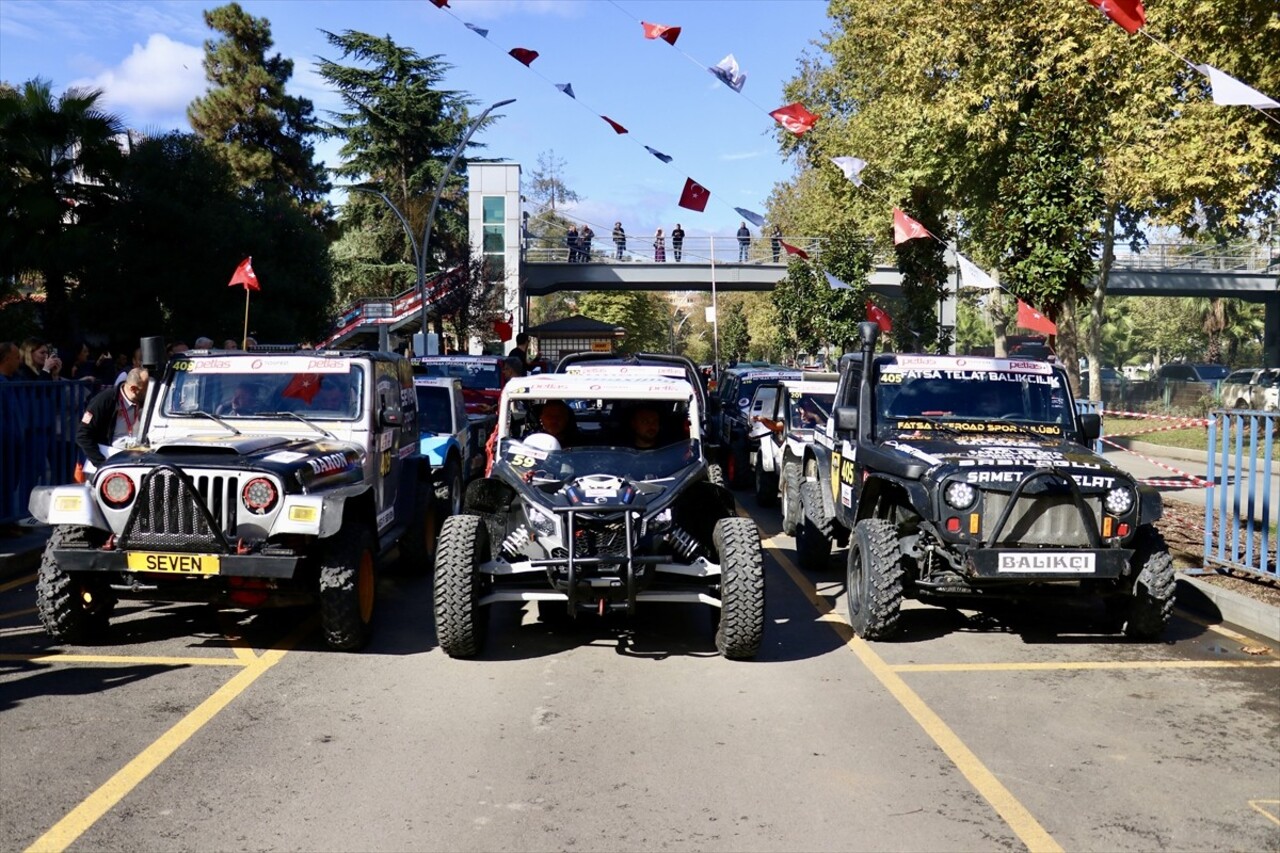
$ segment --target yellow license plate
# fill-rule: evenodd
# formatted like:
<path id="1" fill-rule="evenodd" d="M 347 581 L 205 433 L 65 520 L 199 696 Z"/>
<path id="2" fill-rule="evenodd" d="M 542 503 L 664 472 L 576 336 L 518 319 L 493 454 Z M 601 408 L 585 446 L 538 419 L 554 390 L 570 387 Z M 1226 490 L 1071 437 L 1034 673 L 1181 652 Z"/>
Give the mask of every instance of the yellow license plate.
<path id="1" fill-rule="evenodd" d="M 131 571 L 208 575 L 218 574 L 220 569 L 220 558 L 215 555 L 203 555 L 129 552 L 127 556 L 127 567 Z"/>

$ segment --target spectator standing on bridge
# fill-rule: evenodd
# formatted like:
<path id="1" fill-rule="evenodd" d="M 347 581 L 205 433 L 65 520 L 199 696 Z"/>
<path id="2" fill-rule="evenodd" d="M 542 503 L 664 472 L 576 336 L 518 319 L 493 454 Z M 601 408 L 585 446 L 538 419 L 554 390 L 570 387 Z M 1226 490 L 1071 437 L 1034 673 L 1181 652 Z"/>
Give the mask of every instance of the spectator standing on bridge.
<path id="1" fill-rule="evenodd" d="M 571 224 L 566 234 L 566 241 L 568 249 L 568 263 L 576 263 L 578 259 L 579 235 L 576 226 Z"/>
<path id="2" fill-rule="evenodd" d="M 682 249 L 685 233 L 680 223 L 677 224 L 671 235 L 673 253 L 675 262 L 680 262 L 682 258 Z"/>
<path id="3" fill-rule="evenodd" d="M 654 242 L 654 262 L 665 262 L 665 239 L 662 228 L 658 228 L 655 233 Z"/>
<path id="4" fill-rule="evenodd" d="M 626 237 L 624 229 L 619 220 L 613 227 L 612 238 L 616 248 L 616 260 L 622 260 L 626 244 Z"/>
<path id="5" fill-rule="evenodd" d="M 589 224 L 583 226 L 580 238 L 581 242 L 579 262 L 586 263 L 590 262 L 591 248 L 591 244 L 594 237 L 594 233 Z"/>
<path id="6" fill-rule="evenodd" d="M 780 225 L 776 224 L 772 228 L 771 239 L 772 260 L 776 264 L 779 260 L 781 245 L 781 230 Z"/>
<path id="7" fill-rule="evenodd" d="M 750 233 L 744 221 L 741 221 L 740 227 L 737 231 L 737 235 L 739 247 L 739 262 L 746 262 L 748 258 L 748 251 L 750 240 Z"/>

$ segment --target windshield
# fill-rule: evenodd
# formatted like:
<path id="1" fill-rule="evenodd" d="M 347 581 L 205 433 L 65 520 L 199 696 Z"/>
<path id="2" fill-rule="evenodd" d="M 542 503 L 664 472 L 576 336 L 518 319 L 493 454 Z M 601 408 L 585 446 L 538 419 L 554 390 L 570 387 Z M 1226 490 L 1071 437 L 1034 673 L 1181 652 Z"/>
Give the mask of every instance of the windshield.
<path id="1" fill-rule="evenodd" d="M 1225 366 L 1215 365 L 1203 365 L 1193 368 L 1202 381 L 1214 381 L 1222 379 L 1229 373 L 1229 369 Z"/>
<path id="2" fill-rule="evenodd" d="M 1074 419 L 1070 401 L 1059 374 L 1023 372 L 1010 370 L 916 369 L 899 364 L 881 365 L 877 396 L 877 438 L 898 437 L 901 433 L 937 429 L 970 433 L 995 433 L 1030 432 L 1048 436 L 1066 435 L 1074 430 Z"/>
<path id="3" fill-rule="evenodd" d="M 335 362 L 321 366 L 299 362 L 295 366 L 308 370 L 286 371 L 276 364 L 269 370 L 250 370 L 250 361 L 238 359 L 232 369 L 200 360 L 174 362 L 172 378 L 163 401 L 163 411 L 166 416 L 191 417 L 201 411 L 227 419 L 245 419 L 264 416 L 276 412 L 295 412 L 310 420 L 352 420 L 361 417 L 364 372 L 361 367 L 345 362 Z"/>
<path id="4" fill-rule="evenodd" d="M 701 460 L 700 444 L 694 440 L 684 440 L 653 450 L 641 450 L 616 446 L 598 446 L 545 449 L 537 446 L 544 443 L 536 439 L 526 443 L 516 439 L 505 439 L 500 442 L 499 458 L 529 482 L 565 482 L 590 474 L 609 474 L 630 479 L 648 481 L 672 478 Z"/>
<path id="5" fill-rule="evenodd" d="M 426 433 L 446 434 L 453 432 L 452 419 L 452 404 L 448 388 L 437 386 L 417 386 L 416 391 L 419 420 L 419 431 Z"/>
<path id="6" fill-rule="evenodd" d="M 464 388 L 470 390 L 499 390 L 502 385 L 499 367 L 495 362 L 486 360 L 441 360 L 415 363 L 415 373 L 432 377 L 459 378 Z"/>

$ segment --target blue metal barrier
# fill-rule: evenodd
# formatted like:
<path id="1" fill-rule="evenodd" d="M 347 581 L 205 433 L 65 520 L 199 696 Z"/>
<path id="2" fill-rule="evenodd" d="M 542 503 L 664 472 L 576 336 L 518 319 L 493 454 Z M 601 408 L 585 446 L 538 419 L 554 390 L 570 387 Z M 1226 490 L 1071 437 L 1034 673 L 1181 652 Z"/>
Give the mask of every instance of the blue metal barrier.
<path id="1" fill-rule="evenodd" d="M 1097 413 L 1101 419 L 1103 412 L 1103 401 L 1091 400 L 1075 399 L 1075 406 L 1077 414 Z M 1094 445 L 1094 451 L 1099 454 L 1103 454 L 1104 448 L 1100 435 Z"/>
<path id="2" fill-rule="evenodd" d="M 82 457 L 75 443 L 76 430 L 87 403 L 96 388 L 88 383 L 71 381 L 31 381 L 27 382 L 0 382 L 0 523 L 11 523 L 28 515 L 28 500 L 32 488 L 41 485 L 56 485 L 72 482 L 75 466 Z"/>
<path id="3" fill-rule="evenodd" d="M 1272 513 L 1272 482 L 1275 477 L 1276 441 L 1280 434 L 1280 415 L 1258 411 L 1214 410 L 1209 414 L 1207 468 L 1208 491 L 1206 496 L 1204 549 L 1206 567 L 1237 569 L 1275 579 L 1280 577 L 1276 551 L 1276 535 L 1271 528 L 1277 515 Z"/>

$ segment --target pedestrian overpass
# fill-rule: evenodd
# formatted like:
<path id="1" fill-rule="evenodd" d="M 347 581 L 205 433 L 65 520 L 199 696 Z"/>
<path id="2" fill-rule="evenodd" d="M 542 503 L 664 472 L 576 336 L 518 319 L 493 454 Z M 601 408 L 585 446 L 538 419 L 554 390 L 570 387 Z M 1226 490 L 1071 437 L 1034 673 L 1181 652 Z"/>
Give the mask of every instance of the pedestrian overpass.
<path id="1" fill-rule="evenodd" d="M 563 291 L 771 291 L 786 272 L 789 254 L 775 250 L 769 237 L 754 237 L 743 247 L 734 235 L 689 237 L 684 241 L 681 261 L 676 263 L 668 240 L 666 262 L 653 261 L 652 235 L 630 235 L 621 256 L 607 234 L 598 234 L 587 262 L 570 263 L 568 246 L 537 247 L 548 242 L 528 233 L 520 207 L 518 163 L 470 162 L 469 200 L 471 241 L 505 272 L 504 308 L 516 330 L 527 326 L 528 298 Z M 1261 246 L 1238 252 L 1198 250 L 1185 244 L 1158 244 L 1135 253 L 1118 244 L 1107 294 L 1119 296 L 1193 296 L 1238 298 L 1265 304 L 1264 359 L 1266 366 L 1280 366 L 1280 255 Z M 402 339 L 421 329 L 421 302 L 415 287 L 391 298 L 362 300 L 347 308 L 322 346 L 336 347 L 375 347 L 392 335 Z M 889 258 L 878 258 L 869 276 L 868 290 L 889 297 L 901 294 L 901 276 Z M 430 278 L 425 289 L 428 309 L 448 291 L 453 269 Z M 800 235 L 783 235 L 782 240 L 813 258 L 821 256 L 822 241 Z"/>

